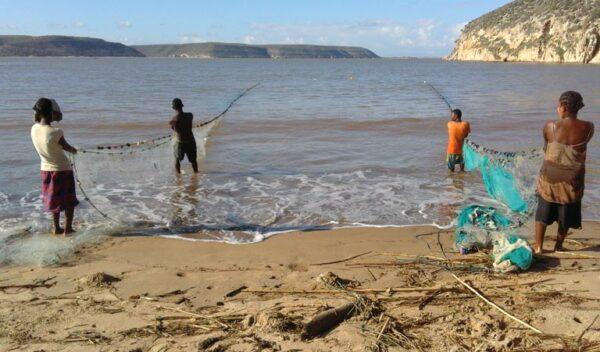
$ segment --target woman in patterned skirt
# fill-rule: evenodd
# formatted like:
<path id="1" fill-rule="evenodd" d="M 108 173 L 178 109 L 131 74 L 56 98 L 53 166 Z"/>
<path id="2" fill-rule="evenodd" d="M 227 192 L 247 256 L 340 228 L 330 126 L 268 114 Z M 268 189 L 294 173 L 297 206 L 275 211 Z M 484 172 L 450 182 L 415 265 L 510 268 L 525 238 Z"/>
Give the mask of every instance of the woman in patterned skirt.
<path id="1" fill-rule="evenodd" d="M 42 189 L 41 196 L 43 203 L 44 211 L 52 213 L 53 217 L 54 234 L 69 234 L 74 232 L 72 226 L 74 209 L 79 203 L 76 196 L 74 176 L 71 164 L 64 151 L 76 153 L 76 149 L 66 142 L 62 129 L 51 127 L 53 119 L 53 102 L 46 98 L 40 98 L 33 107 L 35 123 L 31 129 L 31 136 L 33 144 L 41 160 L 41 169 Z M 65 226 L 63 230 L 60 225 L 60 214 L 63 210 L 65 214 Z"/>

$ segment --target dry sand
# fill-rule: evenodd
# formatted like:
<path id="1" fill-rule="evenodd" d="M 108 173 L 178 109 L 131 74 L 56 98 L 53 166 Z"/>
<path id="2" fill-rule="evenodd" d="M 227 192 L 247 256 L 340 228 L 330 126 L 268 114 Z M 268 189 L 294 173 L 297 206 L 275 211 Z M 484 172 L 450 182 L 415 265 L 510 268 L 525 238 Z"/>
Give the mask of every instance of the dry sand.
<path id="1" fill-rule="evenodd" d="M 359 228 L 283 234 L 257 244 L 245 245 L 185 241 L 153 237 L 111 237 L 100 243 L 80 249 L 73 258 L 58 266 L 41 268 L 21 266 L 0 268 L 0 351 L 362 351 L 366 350 L 465 351 L 537 350 L 550 351 L 600 351 L 600 318 L 591 325 L 600 312 L 600 260 L 583 257 L 600 257 L 600 223 L 586 223 L 582 231 L 574 231 L 566 245 L 574 254 L 553 254 L 554 258 L 539 259 L 530 271 L 517 274 L 500 274 L 480 271 L 486 258 L 482 253 L 460 256 L 453 251 L 453 233 L 429 227 L 392 228 Z M 301 332 L 307 322 L 318 313 L 353 301 L 359 309 L 339 326 L 313 339 L 301 339 Z M 487 298 L 513 315 L 543 332 L 539 334 L 505 316 L 462 286 L 450 273 L 468 282 Z M 361 256 L 336 263 L 315 265 L 356 256 Z M 248 289 L 225 296 L 244 285 Z M 444 255 L 464 261 L 445 261 Z M 411 291 L 394 290 L 389 288 L 415 288 Z M 35 284 L 29 288 L 9 286 Z M 415 260 L 415 255 L 431 257 Z M 554 243 L 547 241 L 547 249 Z"/>

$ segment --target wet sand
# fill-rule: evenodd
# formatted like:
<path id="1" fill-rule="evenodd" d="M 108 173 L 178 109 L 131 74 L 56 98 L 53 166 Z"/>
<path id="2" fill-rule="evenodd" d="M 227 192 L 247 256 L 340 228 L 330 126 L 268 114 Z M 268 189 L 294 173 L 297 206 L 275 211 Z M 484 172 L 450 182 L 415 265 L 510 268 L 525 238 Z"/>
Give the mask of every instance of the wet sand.
<path id="1" fill-rule="evenodd" d="M 0 269 L 0 350 L 37 351 L 327 351 L 401 350 L 432 351 L 573 350 L 600 347 L 600 319 L 590 325 L 600 311 L 600 242 L 600 223 L 589 222 L 582 231 L 574 231 L 565 245 L 573 254 L 551 254 L 537 261 L 529 272 L 514 274 L 478 272 L 487 261 L 483 254 L 459 255 L 452 249 L 453 233 L 429 227 L 387 228 L 358 228 L 282 234 L 259 243 L 247 245 L 185 241 L 154 237 L 111 237 L 100 243 L 84 247 L 61 265 L 50 267 L 17 266 Z M 323 311 L 350 302 L 359 302 L 360 311 L 333 329 L 313 339 L 301 339 L 302 329 L 311 318 Z M 511 319 L 484 302 L 456 280 L 451 273 L 468 283 L 491 301 L 544 334 L 539 334 Z M 553 247 L 553 241 L 547 240 L 546 249 Z M 10 286 L 33 284 L 30 288 Z M 110 274 L 116 281 L 97 273 Z"/>

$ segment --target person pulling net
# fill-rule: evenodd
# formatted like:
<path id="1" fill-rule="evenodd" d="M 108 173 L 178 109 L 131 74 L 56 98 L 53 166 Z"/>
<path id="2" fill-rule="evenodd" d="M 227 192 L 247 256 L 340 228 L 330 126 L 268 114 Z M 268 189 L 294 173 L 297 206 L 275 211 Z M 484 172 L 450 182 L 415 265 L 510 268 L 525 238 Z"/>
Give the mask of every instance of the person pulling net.
<path id="1" fill-rule="evenodd" d="M 570 228 L 581 229 L 581 203 L 584 193 L 585 166 L 587 146 L 594 134 L 594 125 L 590 122 L 579 120 L 577 116 L 580 109 L 584 107 L 582 95 L 577 92 L 567 91 L 560 96 L 557 109 L 559 121 L 548 121 L 543 130 L 545 148 L 513 153 L 500 152 L 480 146 L 469 140 L 465 141 L 465 163 L 468 170 L 478 169 L 481 173 L 484 185 L 489 195 L 507 207 L 506 217 L 511 223 L 507 226 L 503 222 L 504 231 L 497 232 L 496 228 L 490 229 L 485 221 L 478 221 L 473 206 L 463 208 L 458 218 L 456 245 L 461 248 L 471 246 L 476 242 L 485 246 L 489 244 L 489 239 L 493 238 L 495 266 L 504 271 L 510 270 L 510 266 L 525 270 L 529 267 L 534 251 L 537 255 L 542 253 L 546 227 L 554 222 L 558 223 L 557 239 L 554 250 L 558 251 L 563 250 L 562 245 Z M 521 226 L 533 218 L 535 208 L 535 245 L 532 251 L 522 237 Z M 469 231 L 469 226 L 475 226 L 479 231 Z M 486 232 L 486 237 L 477 236 L 480 231 Z"/>
<path id="2" fill-rule="evenodd" d="M 198 171 L 198 163 L 206 154 L 206 141 L 209 134 L 236 102 L 258 85 L 253 85 L 240 93 L 219 113 L 205 122 L 193 125 L 191 116 L 185 114 L 176 100 L 172 107 L 178 112 L 171 121 L 172 134 L 135 142 L 107 145 L 79 149 L 79 153 L 71 157 L 79 189 L 94 211 L 85 213 L 83 220 L 92 227 L 99 223 L 98 216 L 110 220 L 113 224 L 122 225 L 126 228 L 148 228 L 169 226 L 174 218 L 183 218 L 182 224 L 197 225 L 198 218 L 195 214 L 194 195 L 187 195 L 185 186 L 173 171 L 173 153 L 179 162 L 185 155 L 192 163 L 194 171 Z M 198 179 L 193 178 L 191 182 L 198 183 Z"/>

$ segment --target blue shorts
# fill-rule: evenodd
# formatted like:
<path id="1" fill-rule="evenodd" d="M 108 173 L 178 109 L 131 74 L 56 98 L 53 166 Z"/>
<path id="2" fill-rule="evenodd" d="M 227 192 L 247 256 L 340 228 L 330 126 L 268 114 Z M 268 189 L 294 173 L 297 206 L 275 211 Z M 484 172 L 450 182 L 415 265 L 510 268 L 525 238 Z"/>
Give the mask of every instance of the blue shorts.
<path id="1" fill-rule="evenodd" d="M 455 166 L 458 165 L 464 165 L 464 161 L 463 156 L 462 154 L 447 154 L 447 158 L 446 159 L 447 165 L 450 170 L 454 170 Z"/>

